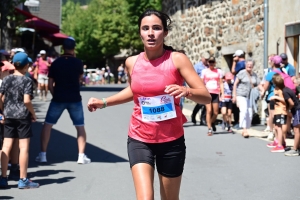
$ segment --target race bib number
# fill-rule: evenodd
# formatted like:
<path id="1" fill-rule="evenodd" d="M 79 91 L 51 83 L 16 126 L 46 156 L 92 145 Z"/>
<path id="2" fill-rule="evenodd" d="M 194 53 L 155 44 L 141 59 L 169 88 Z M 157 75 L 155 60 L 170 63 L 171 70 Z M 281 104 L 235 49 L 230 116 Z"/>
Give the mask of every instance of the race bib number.
<path id="1" fill-rule="evenodd" d="M 158 95 L 160 96 L 150 97 L 139 97 L 138 99 L 140 104 L 142 116 L 142 120 L 145 121 L 163 121 L 177 117 L 175 107 L 174 100 L 173 96 L 167 95 Z"/>
<path id="2" fill-rule="evenodd" d="M 206 85 L 207 88 L 214 90 L 218 88 L 218 85 L 216 80 L 211 80 L 207 82 Z"/>

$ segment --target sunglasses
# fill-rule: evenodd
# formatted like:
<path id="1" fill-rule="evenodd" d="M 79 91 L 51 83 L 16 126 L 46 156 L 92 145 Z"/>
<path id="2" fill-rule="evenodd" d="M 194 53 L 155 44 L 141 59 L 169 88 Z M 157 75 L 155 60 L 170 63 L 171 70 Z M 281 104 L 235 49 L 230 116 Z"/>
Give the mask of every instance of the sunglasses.
<path id="1" fill-rule="evenodd" d="M 210 63 L 215 63 L 215 61 L 207 61 Z"/>

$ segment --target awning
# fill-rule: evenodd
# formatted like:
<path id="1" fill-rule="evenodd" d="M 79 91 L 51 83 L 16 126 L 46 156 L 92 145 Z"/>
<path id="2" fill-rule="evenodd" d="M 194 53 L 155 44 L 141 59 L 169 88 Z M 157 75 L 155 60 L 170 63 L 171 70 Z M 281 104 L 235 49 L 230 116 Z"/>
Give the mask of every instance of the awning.
<path id="1" fill-rule="evenodd" d="M 69 37 L 69 36 L 62 33 L 52 33 L 54 34 L 48 33 L 50 34 L 42 34 L 40 35 L 53 43 L 51 44 L 55 45 L 53 46 L 60 45 L 63 43 L 64 39 Z"/>
<path id="2" fill-rule="evenodd" d="M 26 18 L 25 23 L 28 28 L 32 28 L 35 29 L 49 32 L 54 33 L 56 33 L 60 31 L 58 26 L 47 21 L 43 20 L 42 19 L 37 17 L 32 17 L 34 18 L 27 19 Z"/>
<path id="3" fill-rule="evenodd" d="M 59 26 L 48 21 L 31 14 L 31 13 L 25 11 L 18 8 L 15 8 L 15 12 L 24 16 L 26 19 L 24 22 L 27 28 L 32 28 L 37 32 L 43 37 L 50 41 L 55 45 L 53 46 L 60 45 L 63 43 L 63 39 L 68 37 L 68 36 L 62 33 L 60 33 L 60 29 Z"/>

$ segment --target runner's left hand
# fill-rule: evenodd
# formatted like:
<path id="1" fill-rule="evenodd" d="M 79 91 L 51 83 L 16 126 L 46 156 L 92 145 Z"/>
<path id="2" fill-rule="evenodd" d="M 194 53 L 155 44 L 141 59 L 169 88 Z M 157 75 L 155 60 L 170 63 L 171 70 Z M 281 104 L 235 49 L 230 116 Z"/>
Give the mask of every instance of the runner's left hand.
<path id="1" fill-rule="evenodd" d="M 168 94 L 172 96 L 175 96 L 175 98 L 185 97 L 187 94 L 187 88 L 183 86 L 175 85 L 177 84 L 173 84 L 171 85 L 167 85 L 165 91 Z"/>

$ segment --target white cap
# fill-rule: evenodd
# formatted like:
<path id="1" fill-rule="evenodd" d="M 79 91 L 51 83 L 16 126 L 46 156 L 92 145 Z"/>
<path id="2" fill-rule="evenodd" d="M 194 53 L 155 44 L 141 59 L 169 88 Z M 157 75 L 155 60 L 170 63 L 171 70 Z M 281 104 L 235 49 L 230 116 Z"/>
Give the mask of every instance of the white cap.
<path id="1" fill-rule="evenodd" d="M 16 48 L 15 47 L 14 52 L 25 52 L 23 48 Z"/>
<path id="2" fill-rule="evenodd" d="M 40 53 L 41 54 L 46 54 L 46 51 L 45 50 L 41 50 Z"/>
<path id="3" fill-rule="evenodd" d="M 238 50 L 234 52 L 236 53 L 233 55 L 233 57 L 240 56 L 244 54 L 244 51 L 242 50 Z"/>

